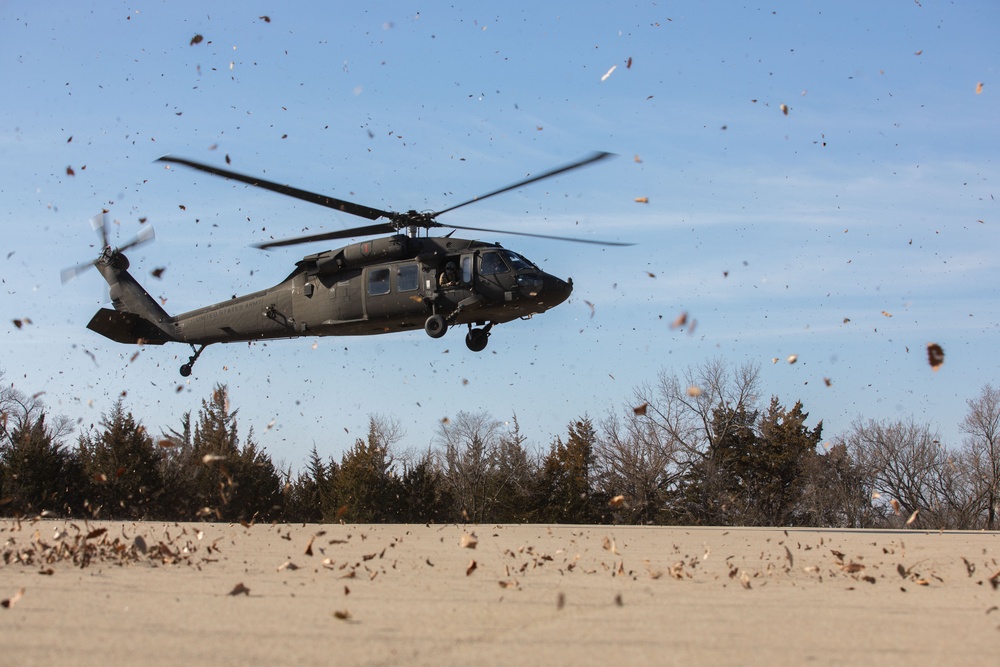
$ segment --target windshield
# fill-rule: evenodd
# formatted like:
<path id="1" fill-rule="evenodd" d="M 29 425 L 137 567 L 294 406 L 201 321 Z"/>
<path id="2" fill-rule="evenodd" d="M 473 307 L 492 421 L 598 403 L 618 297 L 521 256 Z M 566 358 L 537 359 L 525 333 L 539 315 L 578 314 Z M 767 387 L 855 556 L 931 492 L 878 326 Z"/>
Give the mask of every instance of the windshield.
<path id="1" fill-rule="evenodd" d="M 507 265 L 499 253 L 495 252 L 487 252 L 482 255 L 480 262 L 480 271 L 481 275 L 493 275 L 506 272 L 509 270 Z"/>
<path id="2" fill-rule="evenodd" d="M 525 258 L 515 252 L 508 250 L 504 250 L 504 255 L 515 272 L 524 269 L 538 269 L 535 265 Z"/>

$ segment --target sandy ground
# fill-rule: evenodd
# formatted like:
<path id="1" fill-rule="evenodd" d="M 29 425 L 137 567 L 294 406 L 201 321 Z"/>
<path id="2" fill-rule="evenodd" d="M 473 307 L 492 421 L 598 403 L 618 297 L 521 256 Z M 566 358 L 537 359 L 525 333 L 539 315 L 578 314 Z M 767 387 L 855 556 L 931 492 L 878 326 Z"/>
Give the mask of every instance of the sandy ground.
<path id="1" fill-rule="evenodd" d="M 573 526 L 267 525 L 35 522 L 0 521 L 3 562 L 0 567 L 0 665 L 366 664 L 801 665 L 806 663 L 856 665 L 1000 665 L 1000 534 L 757 529 Z"/>

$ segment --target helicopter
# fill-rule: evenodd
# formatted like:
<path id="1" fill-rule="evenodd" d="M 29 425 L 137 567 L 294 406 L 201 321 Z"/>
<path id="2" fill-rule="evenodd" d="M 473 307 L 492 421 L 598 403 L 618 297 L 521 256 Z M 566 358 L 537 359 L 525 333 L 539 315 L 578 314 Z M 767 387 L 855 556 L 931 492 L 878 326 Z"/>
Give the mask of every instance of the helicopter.
<path id="1" fill-rule="evenodd" d="M 434 339 L 443 337 L 450 327 L 467 325 L 466 346 L 475 353 L 485 349 L 494 326 L 542 313 L 568 300 L 574 283 L 546 273 L 527 258 L 496 243 L 452 237 L 456 230 L 497 233 L 608 246 L 625 246 L 633 244 L 439 223 L 437 217 L 475 202 L 612 157 L 611 153 L 597 151 L 583 158 L 436 212 L 385 211 L 168 154 L 156 161 L 195 169 L 378 222 L 371 225 L 253 244 L 263 250 L 313 242 L 379 236 L 337 249 L 305 255 L 283 281 L 272 287 L 171 317 L 128 271 L 130 264 L 124 251 L 154 239 L 153 227 L 144 227 L 139 235 L 116 249 L 109 244 L 105 212 L 90 221 L 102 240 L 99 258 L 62 271 L 63 283 L 89 267 L 96 267 L 108 285 L 112 308 L 100 308 L 87 325 L 90 330 L 122 344 L 157 345 L 174 342 L 189 344 L 193 353 L 180 368 L 181 377 L 190 376 L 195 363 L 209 344 L 315 336 L 372 335 L 421 329 Z M 430 236 L 430 229 L 452 229 L 444 236 Z"/>

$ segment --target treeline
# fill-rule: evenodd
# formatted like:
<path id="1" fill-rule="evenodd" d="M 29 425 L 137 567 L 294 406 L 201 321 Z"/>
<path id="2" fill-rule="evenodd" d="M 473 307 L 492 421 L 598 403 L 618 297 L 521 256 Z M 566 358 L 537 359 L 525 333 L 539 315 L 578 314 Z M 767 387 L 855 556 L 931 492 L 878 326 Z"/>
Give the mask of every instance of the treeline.
<path id="1" fill-rule="evenodd" d="M 624 523 L 631 524 L 995 529 L 1000 490 L 1000 392 L 988 385 L 968 405 L 960 426 L 965 439 L 957 449 L 944 446 L 930 427 L 910 419 L 894 422 L 857 419 L 845 433 L 824 441 L 821 421 L 811 427 L 801 402 L 786 407 L 775 397 L 762 402 L 758 366 L 730 367 L 718 360 L 687 370 L 683 377 L 661 372 L 655 385 L 638 387 L 625 408 L 598 421 L 582 415 L 541 452 L 529 447 L 515 418 L 504 424 L 486 413 L 460 413 L 440 425 L 433 447 L 417 453 L 404 449 L 405 434 L 397 421 L 371 416 L 367 436 L 359 439 L 339 459 L 322 457 L 315 446 L 303 471 L 280 470 L 255 441 L 252 429 L 241 439 L 225 385 L 216 386 L 195 417 L 185 413 L 178 428 L 152 434 L 118 401 L 101 422 L 71 440 L 72 426 L 65 418 L 51 417 L 42 403 L 8 386 L 0 389 L 0 514 L 11 516 L 55 515 L 115 519 L 322 522 Z"/>

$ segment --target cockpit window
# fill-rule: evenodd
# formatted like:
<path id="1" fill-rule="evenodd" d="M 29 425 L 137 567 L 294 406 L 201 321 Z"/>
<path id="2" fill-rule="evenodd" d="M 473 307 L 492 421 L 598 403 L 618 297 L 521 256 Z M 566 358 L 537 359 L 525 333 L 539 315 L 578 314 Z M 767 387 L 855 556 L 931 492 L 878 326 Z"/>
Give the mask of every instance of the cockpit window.
<path id="1" fill-rule="evenodd" d="M 520 255 L 510 250 L 504 250 L 503 253 L 508 263 L 513 267 L 514 271 L 518 271 L 524 269 L 532 269 L 537 268 L 529 261 Z"/>
<path id="2" fill-rule="evenodd" d="M 480 275 L 493 275 L 507 272 L 509 269 L 499 252 L 489 252 L 482 254 L 480 264 Z"/>

